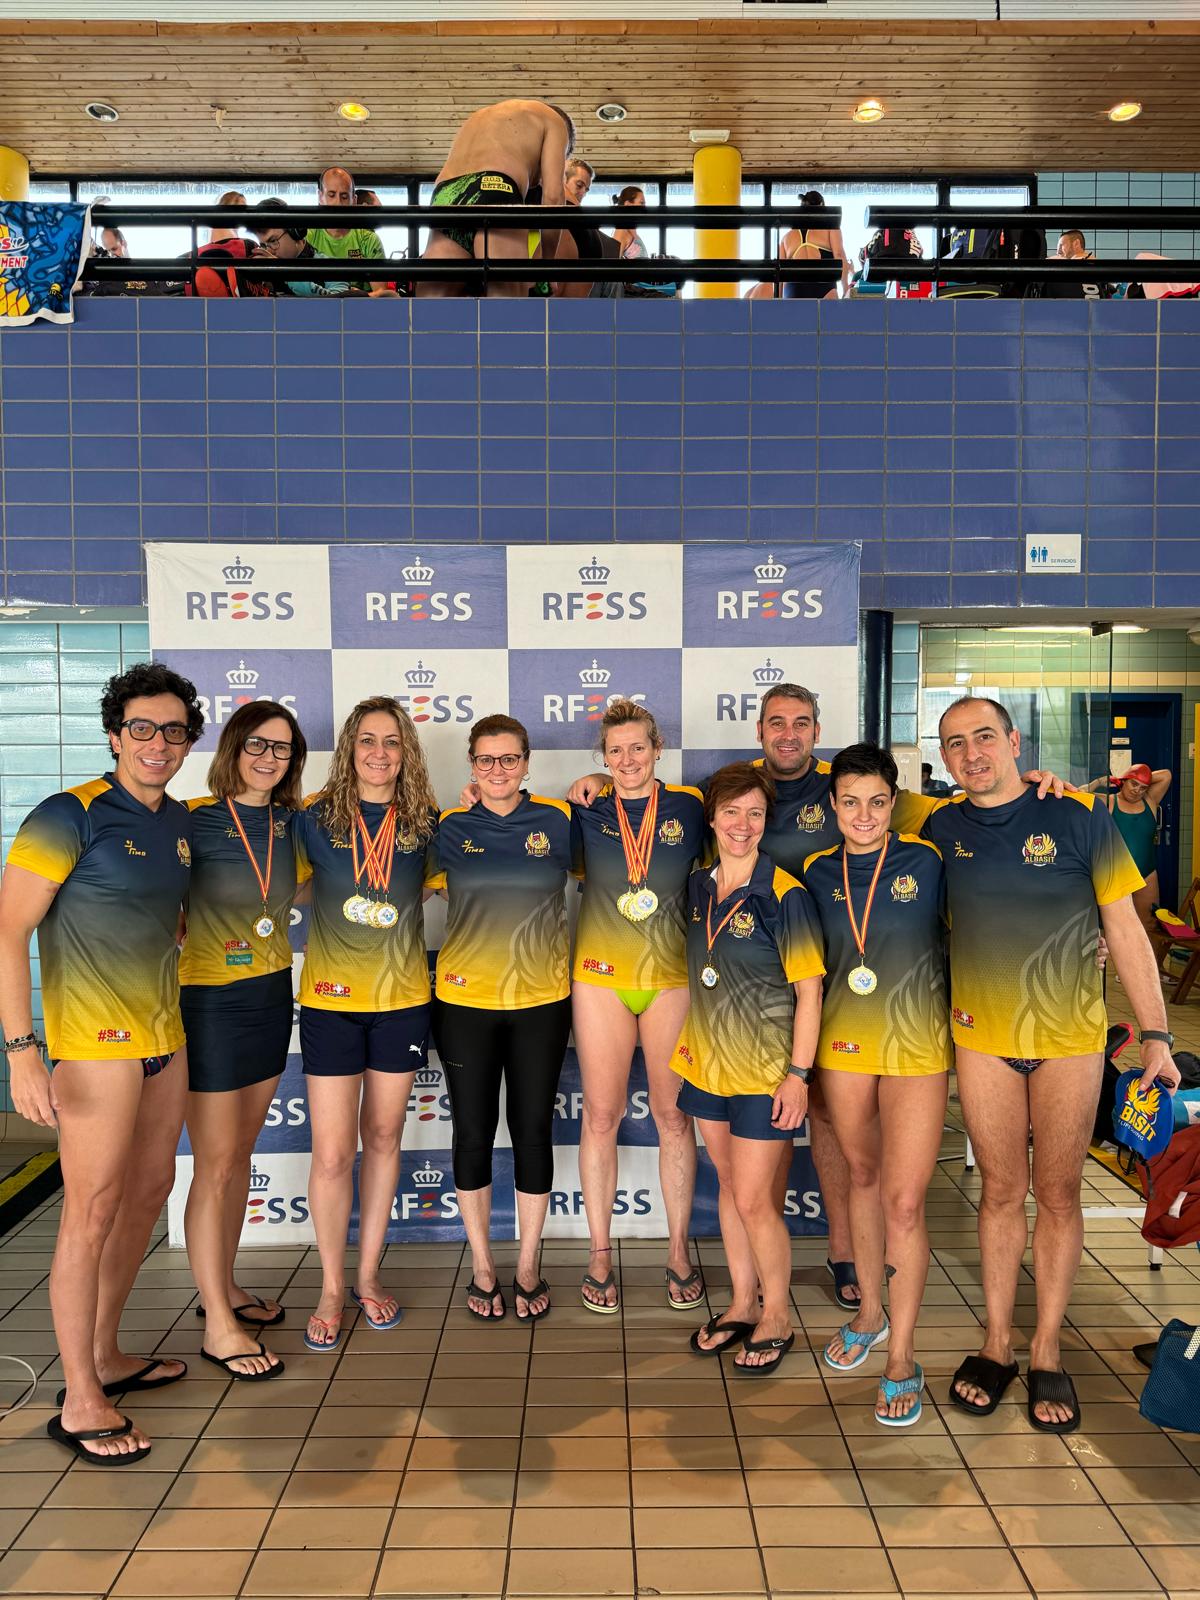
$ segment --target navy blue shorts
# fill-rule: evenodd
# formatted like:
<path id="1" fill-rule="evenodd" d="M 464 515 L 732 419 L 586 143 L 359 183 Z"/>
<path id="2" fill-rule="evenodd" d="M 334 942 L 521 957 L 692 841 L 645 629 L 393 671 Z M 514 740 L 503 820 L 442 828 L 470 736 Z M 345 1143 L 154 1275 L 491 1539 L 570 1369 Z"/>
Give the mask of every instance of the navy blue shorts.
<path id="1" fill-rule="evenodd" d="M 677 1108 L 695 1119 L 728 1123 L 732 1136 L 746 1139 L 794 1141 L 796 1129 L 784 1130 L 773 1126 L 771 1119 L 774 1096 L 766 1094 L 715 1095 L 703 1090 L 684 1079 L 677 1100 Z"/>
<path id="2" fill-rule="evenodd" d="M 280 1076 L 286 1064 L 293 1020 L 292 977 L 291 968 L 214 986 L 185 985 L 180 988 L 181 1007 L 188 1047 L 189 1088 L 191 1092 L 236 1091 Z"/>
<path id="3" fill-rule="evenodd" d="M 427 1066 L 431 1008 L 428 1003 L 403 1009 L 374 1013 L 333 1011 L 301 1006 L 299 1030 L 304 1073 L 329 1077 L 360 1074 L 366 1070 L 397 1073 L 414 1072 Z"/>

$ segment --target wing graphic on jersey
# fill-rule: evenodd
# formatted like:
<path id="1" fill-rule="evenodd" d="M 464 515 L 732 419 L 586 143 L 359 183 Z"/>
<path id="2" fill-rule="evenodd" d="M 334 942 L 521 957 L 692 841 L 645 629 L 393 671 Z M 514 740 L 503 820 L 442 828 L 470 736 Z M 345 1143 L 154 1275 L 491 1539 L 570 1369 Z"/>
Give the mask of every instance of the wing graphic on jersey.
<path id="1" fill-rule="evenodd" d="M 553 959 L 553 953 L 548 943 L 547 932 L 561 930 L 561 958 L 564 966 L 567 948 L 564 911 L 560 917 L 550 922 L 544 905 L 536 905 L 513 930 L 508 949 L 509 960 L 500 975 L 497 987 L 503 1003 L 509 1003 L 542 988 L 553 977 L 547 970 Z"/>
<path id="2" fill-rule="evenodd" d="M 902 983 L 891 991 L 885 1009 L 885 1035 L 881 1043 L 882 1063 L 890 1070 L 900 1070 L 909 1062 L 946 1052 L 948 1040 L 948 1012 L 942 975 L 942 955 L 939 949 L 927 951 L 907 973 Z"/>
<path id="3" fill-rule="evenodd" d="M 1085 1037 L 1103 1030 L 1103 1004 L 1096 985 L 1089 991 L 1080 982 L 1081 963 L 1095 963 L 1098 936 L 1097 914 L 1094 908 L 1086 908 L 1053 930 L 1027 958 L 1021 969 L 1021 1000 L 1013 1023 L 1018 1050 L 1036 1049 L 1038 1028 L 1048 1030 L 1052 1036 Z"/>

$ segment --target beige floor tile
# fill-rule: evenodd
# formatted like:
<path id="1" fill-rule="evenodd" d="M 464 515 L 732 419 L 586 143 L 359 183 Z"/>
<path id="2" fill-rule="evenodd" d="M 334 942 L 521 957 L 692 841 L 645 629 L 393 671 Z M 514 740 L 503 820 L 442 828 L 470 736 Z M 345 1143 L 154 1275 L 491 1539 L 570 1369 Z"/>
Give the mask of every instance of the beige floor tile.
<path id="1" fill-rule="evenodd" d="M 205 1600 L 220 1600 L 237 1595 L 252 1558 L 248 1552 L 233 1550 L 207 1550 L 201 1563 L 182 1558 L 177 1552 L 134 1552 L 129 1558 L 111 1592 L 114 1599 L 161 1600 L 165 1597 L 201 1597 Z"/>
<path id="2" fill-rule="evenodd" d="M 880 1540 L 872 1513 L 862 1506 L 761 1506 L 754 1509 L 754 1522 L 761 1546 L 814 1547 L 878 1548 Z"/>
<path id="3" fill-rule="evenodd" d="M 1165 1544 L 1200 1546 L 1200 1514 L 1193 1506 L 1168 1504 L 1117 1507 L 1113 1514 L 1138 1547 Z M 1200 1567 L 1196 1573 L 1197 1587 L 1200 1588 Z M 1194 1551 L 1195 1559 L 1200 1563 L 1200 1551 Z"/>
<path id="4" fill-rule="evenodd" d="M 733 1411 L 734 1425 L 739 1435 L 835 1435 L 839 1433 L 839 1415 L 831 1406 L 816 1404 L 777 1405 L 765 1404 L 736 1406 Z"/>
<path id="5" fill-rule="evenodd" d="M 1088 1469 L 1087 1476 L 1105 1502 L 1112 1507 L 1124 1504 L 1200 1504 L 1200 1472 L 1188 1467 L 1158 1469 L 1124 1467 Z"/>
<path id="6" fill-rule="evenodd" d="M 630 1407 L 628 1411 L 628 1430 L 631 1438 L 658 1437 L 676 1438 L 689 1437 L 719 1437 L 732 1431 L 731 1415 L 727 1406 L 695 1406 L 669 1407 Z"/>
<path id="7" fill-rule="evenodd" d="M 209 1416 L 204 1414 L 207 1425 L 200 1428 L 206 1439 L 222 1438 L 241 1439 L 304 1437 L 318 1416 L 317 1407 L 305 1407 L 288 1404 L 278 1404 L 271 1407 L 264 1405 L 249 1406 L 223 1405 Z M 161 1413 L 157 1413 L 151 1421 L 157 1435 L 160 1431 L 159 1420 Z M 320 1414 L 323 1418 L 331 1408 L 327 1407 Z"/>
<path id="8" fill-rule="evenodd" d="M 324 1506 L 317 1513 L 310 1507 L 277 1508 L 262 1541 L 263 1549 L 299 1549 L 342 1548 L 350 1550 L 379 1549 L 382 1545 L 391 1513 L 390 1507 Z"/>
<path id="9" fill-rule="evenodd" d="M 532 1596 L 599 1595 L 631 1595 L 633 1588 L 633 1566 L 631 1554 L 627 1551 L 598 1548 L 590 1550 L 513 1551 L 509 1560 L 507 1590 L 510 1595 Z"/>
<path id="10" fill-rule="evenodd" d="M 788 1548 L 770 1547 L 763 1552 L 771 1594 L 834 1592 L 841 1594 L 894 1594 L 896 1588 L 887 1557 L 883 1551 L 858 1548 L 834 1549 L 823 1547 L 804 1547 Z"/>
<path id="11" fill-rule="evenodd" d="M 461 1405 L 454 1407 L 443 1406 L 427 1407 L 422 1412 L 417 1432 L 421 1436 L 459 1437 L 504 1435 L 519 1436 L 522 1430 L 522 1412 L 519 1406 L 477 1408 Z"/>
<path id="12" fill-rule="evenodd" d="M 690 1547 L 706 1549 L 753 1547 L 755 1543 L 754 1525 L 748 1508 L 672 1508 L 639 1508 L 634 1515 L 634 1542 L 640 1554 L 647 1549 Z"/>
<path id="13" fill-rule="evenodd" d="M 735 1469 L 741 1466 L 741 1458 L 736 1440 L 731 1436 L 716 1438 L 638 1438 L 630 1441 L 631 1465 L 634 1470 L 676 1470 Z"/>
<path id="14" fill-rule="evenodd" d="M 634 1507 L 726 1507 L 743 1506 L 748 1503 L 744 1477 L 739 1471 L 682 1471 L 639 1472 L 632 1478 L 632 1494 Z"/>
<path id="15" fill-rule="evenodd" d="M 60 1455 L 55 1470 L 43 1471 L 0 1471 L 0 1505 L 16 1508 L 35 1508 L 41 1505 L 58 1483 L 64 1459 Z M 7 1463 L 7 1443 L 0 1441 L 0 1463 Z M 87 1473 L 73 1473 L 68 1473 L 65 1481 L 77 1477 L 88 1477 Z M 104 1474 L 90 1474 L 94 1478 Z"/>
<path id="16" fill-rule="evenodd" d="M 471 1437 L 467 1438 L 417 1438 L 413 1442 L 408 1461 L 409 1470 L 467 1470 L 517 1467 L 521 1446 L 521 1439 L 514 1437 Z"/>
<path id="17" fill-rule="evenodd" d="M 375 1438 L 394 1438 L 411 1436 L 416 1429 L 421 1412 L 417 1406 L 388 1406 L 382 1404 L 357 1406 L 326 1404 L 317 1415 L 311 1429 L 312 1437 Z"/>
<path id="18" fill-rule="evenodd" d="M 299 1438 L 277 1438 L 201 1439 L 187 1457 L 185 1470 L 189 1473 L 208 1473 L 255 1472 L 291 1469 L 302 1446 Z M 160 1447 L 156 1445 L 150 1460 L 159 1455 Z"/>
<path id="19" fill-rule="evenodd" d="M 511 1517 L 510 1509 L 454 1508 L 409 1508 L 401 1506 L 395 1513 L 387 1536 L 387 1546 L 410 1550 L 507 1549 Z"/>
<path id="20" fill-rule="evenodd" d="M 338 1550 L 263 1550 L 256 1556 L 248 1574 L 242 1592 L 246 1596 L 278 1596 L 293 1600 L 308 1596 L 331 1597 L 364 1597 L 370 1594 L 378 1560 L 377 1550 L 342 1549 Z"/>
<path id="21" fill-rule="evenodd" d="M 462 1548 L 458 1549 L 422 1550 L 419 1561 L 402 1550 L 388 1550 L 384 1554 L 375 1591 L 376 1597 L 421 1595 L 422 1600 L 435 1595 L 470 1596 L 500 1596 L 504 1582 L 505 1552 L 501 1549 Z"/>
<path id="22" fill-rule="evenodd" d="M 874 1506 L 874 1512 L 885 1548 L 906 1547 L 939 1547 L 955 1549 L 983 1548 L 1003 1545 L 1004 1539 L 990 1510 L 977 1506 L 926 1507 L 919 1506 Z"/>
<path id="23" fill-rule="evenodd" d="M 1170 1590 L 1183 1589 L 1194 1589 L 1200 1591 L 1200 1566 L 1194 1546 L 1177 1547 L 1155 1546 L 1146 1548 L 1143 1552 L 1145 1560 L 1159 1581 Z"/>
<path id="24" fill-rule="evenodd" d="M 968 1465 L 973 1469 L 1062 1467 L 1070 1464 L 1071 1453 L 1065 1437 L 1028 1430 L 1023 1434 L 959 1435 L 956 1443 Z"/>
<path id="25" fill-rule="evenodd" d="M 1101 1497 L 1086 1473 L 1076 1467 L 1052 1468 L 1038 1468 L 1035 1480 L 1028 1471 L 1013 1467 L 976 1470 L 973 1475 L 987 1504 L 994 1506 L 1029 1504 L 1035 1489 L 1038 1503 L 1044 1505 L 1065 1505 L 1097 1502 Z"/>
<path id="26" fill-rule="evenodd" d="M 593 1409 L 582 1407 L 532 1407 L 524 1413 L 524 1437 L 553 1437 L 563 1435 L 575 1437 L 628 1437 L 628 1425 L 624 1407 Z"/>
<path id="27" fill-rule="evenodd" d="M 270 1509 L 275 1503 L 288 1480 L 285 1472 L 253 1472 L 197 1473 L 185 1472 L 176 1477 L 162 1500 L 164 1508 L 201 1509 Z"/>
<path id="28" fill-rule="evenodd" d="M 16 1540 L 14 1548 L 20 1550 L 131 1550 L 136 1543 L 153 1515 L 148 1509 L 110 1509 L 92 1510 L 70 1509 L 43 1509 L 35 1514 Z"/>
<path id="29" fill-rule="evenodd" d="M 629 1440 L 622 1437 L 550 1438 L 530 1437 L 528 1431 L 520 1446 L 520 1464 L 523 1470 L 625 1470 L 629 1468 L 630 1452 Z"/>
<path id="30" fill-rule="evenodd" d="M 851 1466 L 851 1457 L 846 1444 L 840 1436 L 784 1436 L 775 1437 L 757 1436 L 742 1437 L 739 1442 L 741 1456 L 746 1470 L 789 1469 L 805 1469 L 836 1470 Z"/>
<path id="31" fill-rule="evenodd" d="M 431 1472 L 408 1472 L 399 1490 L 399 1506 L 459 1507 L 476 1506 L 484 1507 L 512 1506 L 517 1474 L 503 1471 Z"/>
<path id="32" fill-rule="evenodd" d="M 666 1595 L 714 1595 L 718 1596 L 758 1594 L 765 1590 L 762 1559 L 755 1549 L 698 1549 L 690 1547 L 638 1550 L 637 1563 L 639 1589 L 644 1592 Z"/>
<path id="33" fill-rule="evenodd" d="M 857 1474 L 852 1471 L 840 1471 L 764 1470 L 746 1472 L 745 1479 L 751 1506 L 859 1506 L 864 1504 L 864 1491 Z M 883 1474 L 882 1477 L 903 1476 L 899 1474 Z M 967 1482 L 966 1472 L 960 1475 Z"/>
<path id="34" fill-rule="evenodd" d="M 862 1489 L 870 1505 L 925 1506 L 978 1505 L 980 1497 L 967 1470 L 941 1470 L 918 1473 L 895 1469 L 867 1469 L 860 1474 Z"/>
<path id="35" fill-rule="evenodd" d="M 357 1473 L 330 1471 L 297 1471 L 288 1478 L 279 1498 L 280 1505 L 288 1507 L 299 1506 L 333 1507 L 338 1506 L 394 1506 L 403 1475 L 398 1471 L 372 1471 Z"/>
<path id="36" fill-rule="evenodd" d="M 1119 1546 L 1099 1546 L 1083 1549 L 1075 1545 L 1065 1547 L 1014 1545 L 1014 1551 L 1028 1579 L 1038 1593 L 1126 1594 L 1132 1591 L 1154 1590 L 1154 1577 L 1146 1563 L 1136 1550 L 1123 1543 Z"/>
<path id="37" fill-rule="evenodd" d="M 983 1549 L 947 1550 L 935 1548 L 895 1548 L 889 1552 L 903 1593 L 952 1595 L 956 1597 L 1001 1593 L 1026 1593 L 1026 1584 L 1012 1555 L 1005 1549 Z"/>
<path id="38" fill-rule="evenodd" d="M 517 1479 L 516 1506 L 627 1506 L 630 1502 L 629 1474 L 620 1472 L 522 1472 Z"/>
<path id="39" fill-rule="evenodd" d="M 164 1508 L 158 1512 L 145 1530 L 138 1545 L 139 1550 L 256 1550 L 271 1513 L 265 1509 L 251 1510 L 227 1508 L 219 1509 L 184 1509 Z"/>
<path id="40" fill-rule="evenodd" d="M 1114 1545 L 1123 1541 L 1121 1524 L 1109 1509 L 1098 1503 L 1075 1505 L 1034 1505 L 996 1506 L 995 1516 L 1008 1542 L 1014 1546 L 1073 1546 Z M 1031 1493 L 1035 1490 L 1040 1479 L 1030 1484 Z"/>
<path id="41" fill-rule="evenodd" d="M 595 1549 L 605 1546 L 628 1548 L 632 1544 L 630 1512 L 625 1506 L 552 1508 L 518 1506 L 514 1514 L 511 1539 L 512 1550 L 563 1549 Z"/>
<path id="42" fill-rule="evenodd" d="M 378 1437 L 369 1439 L 338 1437 L 310 1438 L 304 1442 L 293 1463 L 298 1470 L 371 1472 L 400 1470 L 405 1466 L 411 1445 L 410 1436 L 399 1438 Z"/>
<path id="43" fill-rule="evenodd" d="M 1089 1432 L 1068 1436 L 1063 1441 L 1083 1467 L 1177 1467 L 1182 1464 L 1182 1456 L 1171 1438 L 1159 1432 L 1095 1435 Z"/>

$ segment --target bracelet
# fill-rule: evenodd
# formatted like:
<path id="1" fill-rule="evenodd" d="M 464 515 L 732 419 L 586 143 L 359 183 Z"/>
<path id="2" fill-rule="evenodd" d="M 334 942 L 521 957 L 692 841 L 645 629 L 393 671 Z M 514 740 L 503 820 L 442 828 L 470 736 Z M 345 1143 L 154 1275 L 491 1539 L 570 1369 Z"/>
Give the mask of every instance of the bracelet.
<path id="1" fill-rule="evenodd" d="M 9 1054 L 16 1053 L 30 1047 L 39 1047 L 41 1043 L 33 1032 L 10 1039 L 5 1039 L 2 1046 L 4 1053 Z"/>
<path id="2" fill-rule="evenodd" d="M 1139 1033 L 1139 1043 L 1150 1041 L 1164 1042 L 1171 1050 L 1175 1042 L 1175 1036 L 1169 1031 L 1146 1029 Z"/>
<path id="3" fill-rule="evenodd" d="M 815 1068 L 812 1067 L 804 1068 L 792 1064 L 788 1066 L 787 1075 L 797 1077 L 806 1085 L 811 1083 L 815 1073 Z"/>

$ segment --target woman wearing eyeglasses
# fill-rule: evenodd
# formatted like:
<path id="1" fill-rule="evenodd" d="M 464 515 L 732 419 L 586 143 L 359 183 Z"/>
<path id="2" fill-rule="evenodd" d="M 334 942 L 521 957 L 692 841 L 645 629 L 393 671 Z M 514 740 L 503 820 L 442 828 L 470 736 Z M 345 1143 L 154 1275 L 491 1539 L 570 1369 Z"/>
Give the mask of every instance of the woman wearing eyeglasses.
<path id="1" fill-rule="evenodd" d="M 270 700 L 240 706 L 223 728 L 208 774 L 209 795 L 188 803 L 193 818 L 192 871 L 186 938 L 180 963 L 181 1007 L 188 1044 L 189 1086 L 186 1120 L 193 1157 L 193 1176 L 185 1214 L 186 1243 L 206 1325 L 201 1355 L 240 1381 L 260 1381 L 281 1374 L 284 1365 L 253 1336 L 283 1320 L 283 1308 L 243 1290 L 234 1279 L 234 1262 L 245 1212 L 253 1150 L 286 1062 L 293 1018 L 292 956 L 287 929 L 298 883 L 292 825 L 300 803 L 306 743 L 294 715 Z"/>
<path id="2" fill-rule="evenodd" d="M 520 1247 L 512 1289 L 517 1320 L 538 1320 L 550 1310 L 549 1289 L 539 1270 L 540 1243 L 553 1177 L 552 1128 L 555 1098 L 570 1028 L 569 942 L 563 891 L 571 864 L 570 806 L 525 792 L 530 743 L 524 725 L 509 716 L 491 715 L 474 724 L 467 749 L 479 802 L 442 813 L 435 849 L 439 869 L 427 882 L 449 901 L 446 934 L 437 962 L 433 1031 L 449 1090 L 454 1126 L 454 1173 L 461 1212 L 472 1251 L 473 1275 L 466 1292 L 468 1311 L 481 1320 L 498 1321 L 507 1313 L 490 1246 L 493 1157 L 502 1081 L 513 1155 Z"/>

